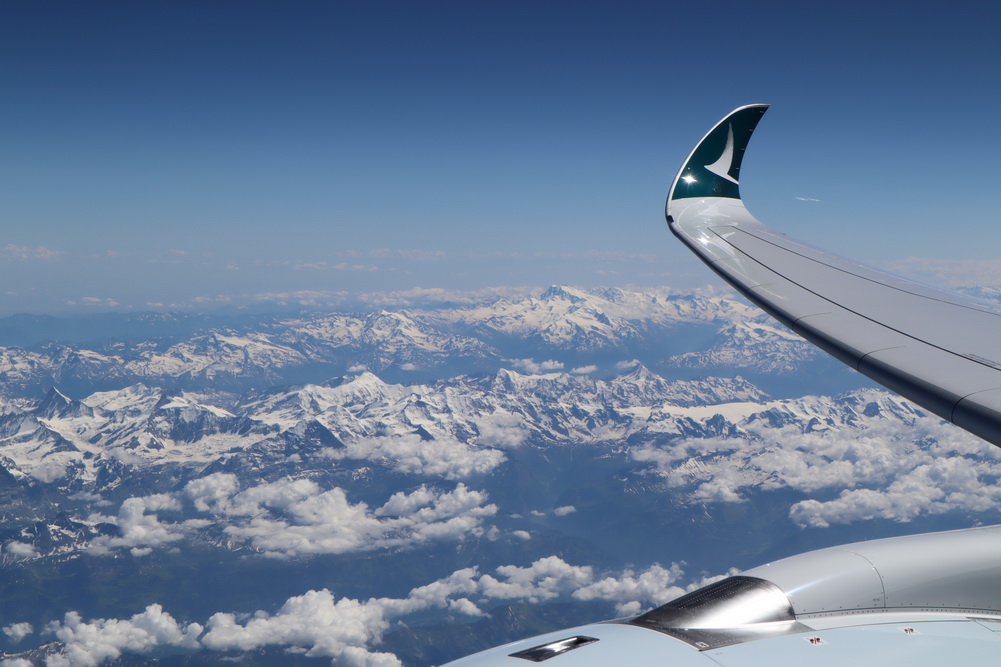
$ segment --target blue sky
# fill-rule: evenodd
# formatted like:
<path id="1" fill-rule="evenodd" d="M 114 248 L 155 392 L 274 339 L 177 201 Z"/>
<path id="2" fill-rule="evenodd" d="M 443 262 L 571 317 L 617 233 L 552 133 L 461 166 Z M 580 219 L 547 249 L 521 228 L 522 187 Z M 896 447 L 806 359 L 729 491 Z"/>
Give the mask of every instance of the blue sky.
<path id="1" fill-rule="evenodd" d="M 0 5 L 0 312 L 77 312 L 96 309 L 203 308 L 276 300 L 324 303 L 338 295 L 420 288 L 475 289 L 503 285 L 700 285 L 714 280 L 667 233 L 661 213 L 667 186 L 695 141 L 728 110 L 751 101 L 772 103 L 743 164 L 742 193 L 757 218 L 808 241 L 873 263 L 915 258 L 987 263 L 999 257 L 997 80 L 999 11 L 983 3 L 519 2 L 48 2 L 43 0 Z"/>

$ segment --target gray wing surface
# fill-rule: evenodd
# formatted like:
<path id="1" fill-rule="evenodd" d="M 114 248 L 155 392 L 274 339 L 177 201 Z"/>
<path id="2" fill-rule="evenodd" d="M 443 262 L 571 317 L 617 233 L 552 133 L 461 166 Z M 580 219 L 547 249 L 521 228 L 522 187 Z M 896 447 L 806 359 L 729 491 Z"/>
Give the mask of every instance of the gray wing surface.
<path id="1" fill-rule="evenodd" d="M 667 202 L 667 219 L 672 232 L 721 277 L 757 305 L 803 337 L 863 374 L 945 419 L 1001 447 L 1001 310 L 977 300 L 911 281 L 805 244 L 760 223 L 746 209 L 739 195 L 739 173 L 744 151 L 767 105 L 751 105 L 737 109 L 717 124 L 695 148 L 674 180 Z"/>

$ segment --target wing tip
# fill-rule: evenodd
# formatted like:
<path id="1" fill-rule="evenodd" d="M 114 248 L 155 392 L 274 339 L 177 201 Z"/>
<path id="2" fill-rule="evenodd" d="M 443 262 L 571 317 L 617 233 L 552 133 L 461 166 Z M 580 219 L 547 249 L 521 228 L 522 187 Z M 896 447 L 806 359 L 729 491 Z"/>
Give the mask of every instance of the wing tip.
<path id="1" fill-rule="evenodd" d="M 666 212 L 670 222 L 671 215 L 670 206 L 673 200 L 698 197 L 722 197 L 740 199 L 739 186 L 740 169 L 745 149 L 756 126 L 770 104 L 749 104 L 734 109 L 715 125 L 696 145 L 679 170 L 669 191 Z"/>

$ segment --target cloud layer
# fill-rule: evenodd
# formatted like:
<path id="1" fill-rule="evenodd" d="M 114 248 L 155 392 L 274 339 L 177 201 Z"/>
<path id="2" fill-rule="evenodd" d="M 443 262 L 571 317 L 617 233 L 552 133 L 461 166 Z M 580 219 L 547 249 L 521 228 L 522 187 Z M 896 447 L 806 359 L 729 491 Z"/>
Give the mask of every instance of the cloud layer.
<path id="1" fill-rule="evenodd" d="M 389 548 L 410 548 L 433 541 L 458 541 L 485 534 L 484 520 L 497 512 L 497 506 L 487 503 L 487 496 L 460 483 L 452 491 L 439 491 L 423 485 L 410 492 L 396 492 L 380 507 L 371 508 L 365 503 L 351 503 L 342 487 L 325 490 L 309 479 L 287 479 L 242 489 L 235 475 L 217 473 L 189 482 L 180 493 L 128 498 L 115 515 L 92 514 L 88 522 L 117 525 L 118 535 L 100 535 L 92 540 L 87 551 L 98 556 L 128 549 L 134 556 L 142 556 L 204 530 L 221 530 L 233 543 L 246 545 L 270 557 L 288 557 L 313 554 L 339 554 Z M 185 509 L 198 517 L 184 520 L 178 514 Z"/>
<path id="2" fill-rule="evenodd" d="M 755 492 L 788 488 L 815 496 L 791 506 L 790 518 L 799 525 L 821 527 L 877 518 L 906 522 L 925 514 L 940 514 L 956 510 L 980 511 L 996 507 L 1001 499 L 1001 451 L 886 392 L 865 389 L 837 399 L 816 398 L 774 402 L 771 407 L 736 418 L 723 435 L 682 439 L 665 446 L 644 445 L 630 452 L 635 460 L 647 463 L 673 487 L 690 489 L 690 502 L 744 502 Z"/>
<path id="3" fill-rule="evenodd" d="M 514 602 L 537 603 L 554 599 L 613 602 L 619 614 L 632 614 L 667 601 L 720 577 L 714 577 L 679 586 L 684 574 L 681 565 L 654 565 L 640 572 L 626 570 L 617 574 L 597 575 L 591 566 L 575 566 L 553 555 L 524 566 L 506 565 L 484 574 L 474 567 L 461 569 L 444 578 L 411 590 L 405 598 L 339 599 L 328 589 L 312 590 L 289 598 L 273 614 L 259 609 L 251 614 L 215 613 L 204 623 L 180 622 L 155 603 L 127 619 L 84 619 L 76 612 L 68 612 L 63 619 L 48 624 L 40 634 L 57 640 L 56 651 L 44 658 L 45 667 L 94 667 L 125 654 L 147 654 L 156 650 L 188 651 L 205 649 L 213 651 L 248 651 L 269 646 L 302 651 L 308 656 L 329 658 L 336 664 L 351 667 L 398 667 L 402 664 L 396 656 L 377 649 L 385 633 L 407 616 L 430 609 L 444 609 L 469 617 L 483 616 L 486 606 Z M 31 634 L 30 624 L 16 624 L 4 629 L 11 637 Z M 416 505 L 411 499 L 399 497 L 392 511 L 403 511 Z M 13 657 L 2 664 L 15 667 L 33 664 L 25 658 Z"/>

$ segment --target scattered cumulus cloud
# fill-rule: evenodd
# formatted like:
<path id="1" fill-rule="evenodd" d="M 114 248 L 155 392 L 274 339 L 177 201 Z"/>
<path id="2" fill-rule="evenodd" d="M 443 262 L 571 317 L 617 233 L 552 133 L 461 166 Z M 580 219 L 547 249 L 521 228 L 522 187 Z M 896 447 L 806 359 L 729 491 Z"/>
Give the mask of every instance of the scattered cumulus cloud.
<path id="1" fill-rule="evenodd" d="M 468 478 L 473 475 L 489 473 L 505 460 L 505 455 L 497 449 L 475 447 L 454 438 L 440 437 L 433 440 L 423 440 L 417 433 L 397 436 L 375 436 L 349 441 L 344 449 L 330 450 L 326 454 L 333 459 L 346 458 L 363 459 L 382 463 L 401 473 L 441 477 L 452 480 Z M 524 436 L 519 430 L 494 424 L 487 432 L 480 444 L 517 446 Z"/>
<path id="2" fill-rule="evenodd" d="M 640 365 L 642 363 L 637 359 L 630 360 L 624 360 L 616 363 L 615 368 L 620 371 L 627 371 L 632 369 Z"/>
<path id="3" fill-rule="evenodd" d="M 35 667 L 35 663 L 26 658 L 20 657 L 8 657 L 0 661 L 0 667 Z"/>
<path id="4" fill-rule="evenodd" d="M 11 556 L 17 559 L 25 559 L 37 557 L 38 555 L 34 545 L 17 541 L 12 541 L 5 544 L 4 551 Z"/>
<path id="5" fill-rule="evenodd" d="M 44 246 L 37 246 L 33 248 L 25 246 L 20 246 L 13 244 L 6 244 L 3 249 L 3 253 L 9 259 L 22 261 L 33 260 L 56 260 L 62 258 L 65 254 L 64 252 L 51 249 Z"/>
<path id="6" fill-rule="evenodd" d="M 206 529 L 219 530 L 237 544 L 243 544 L 267 556 L 281 558 L 318 554 L 354 553 L 386 548 L 410 548 L 429 542 L 463 540 L 484 535 L 490 527 L 484 522 L 497 513 L 497 506 L 489 503 L 486 494 L 459 483 L 452 491 L 439 491 L 423 485 L 412 491 L 393 494 L 383 506 L 371 507 L 364 502 L 352 503 L 341 487 L 325 490 L 311 480 L 282 480 L 242 489 L 234 474 L 217 473 L 189 482 L 181 492 L 126 499 L 115 516 L 91 514 L 88 522 L 113 524 L 118 527 L 117 535 L 100 535 L 89 542 L 88 552 L 93 555 L 107 555 L 126 550 L 134 557 L 142 557 Z M 37 555 L 31 545 L 13 541 L 4 547 L 12 557 L 25 558 Z M 198 516 L 180 521 L 180 513 L 187 504 Z"/>
<path id="7" fill-rule="evenodd" d="M 165 523 L 160 521 L 157 512 L 162 511 L 178 512 L 182 509 L 181 504 L 172 494 L 158 494 L 149 496 L 128 498 L 122 504 L 116 517 L 95 514 L 90 516 L 89 520 L 96 523 L 109 523 L 118 526 L 120 536 L 102 535 L 92 541 L 89 551 L 93 554 L 106 554 L 117 548 L 126 548 L 131 550 L 134 556 L 147 555 L 152 547 L 157 547 L 176 542 L 185 537 L 185 523 Z M 201 527 L 200 523 L 194 525 Z"/>
<path id="8" fill-rule="evenodd" d="M 393 654 L 370 651 L 368 646 L 379 641 L 389 625 L 387 614 L 389 604 L 383 600 L 370 600 L 365 602 L 344 598 L 336 600 L 331 592 L 324 589 L 289 598 L 276 614 L 258 612 L 242 625 L 232 613 L 217 613 L 209 619 L 202 643 L 206 648 L 223 651 L 234 650 L 246 651 L 270 645 L 303 647 L 308 657 L 332 657 L 338 664 L 361 667 L 396 667 L 402 664 Z"/>
<path id="9" fill-rule="evenodd" d="M 597 366 L 592 364 L 574 368 L 571 372 L 578 375 L 591 374 L 598 370 Z"/>
<path id="10" fill-rule="evenodd" d="M 777 401 L 771 407 L 739 419 L 727 435 L 682 439 L 665 446 L 646 445 L 630 451 L 634 460 L 646 462 L 672 487 L 689 489 L 690 502 L 745 502 L 753 492 L 790 488 L 812 496 L 791 506 L 790 518 L 800 526 L 823 527 L 879 518 L 907 522 L 919 516 L 958 511 L 981 511 L 996 507 L 1001 499 L 1001 451 L 881 390 L 862 390 L 838 399 Z"/>
<path id="11" fill-rule="evenodd" d="M 491 447 L 517 447 L 523 444 L 530 433 L 524 425 L 522 416 L 509 413 L 498 409 L 491 413 L 484 415 L 478 420 L 477 427 L 479 433 L 475 441 L 477 445 Z"/>
<path id="12" fill-rule="evenodd" d="M 55 621 L 47 625 L 44 632 L 52 635 L 62 644 L 60 652 L 46 657 L 46 667 L 91 667 L 119 657 L 122 653 L 145 654 L 161 647 L 174 647 L 186 649 L 195 649 L 201 647 L 198 639 L 204 628 L 198 622 L 182 626 L 158 604 L 151 604 L 142 612 L 127 619 L 98 619 L 85 623 L 80 614 L 74 611 L 68 612 L 61 621 Z"/>
<path id="13" fill-rule="evenodd" d="M 204 623 L 179 621 L 155 603 L 127 619 L 85 619 L 75 610 L 47 625 L 41 633 L 57 640 L 46 660 L 47 667 L 94 667 L 125 654 L 146 654 L 176 650 L 248 651 L 268 647 L 282 647 L 350 667 L 401 667 L 400 659 L 376 648 L 387 630 L 410 615 L 432 609 L 442 609 L 472 618 L 483 616 L 485 607 L 515 601 L 534 603 L 555 600 L 603 601 L 614 604 L 619 613 L 634 613 L 667 601 L 722 577 L 712 577 L 680 586 L 684 573 L 680 565 L 654 565 L 642 571 L 626 570 L 621 573 L 598 575 L 591 566 L 575 566 L 556 556 L 548 556 L 525 566 L 505 565 L 483 574 L 475 567 L 460 569 L 445 577 L 411 590 L 405 597 L 362 600 L 336 597 L 329 589 L 313 590 L 288 598 L 275 613 L 259 610 L 250 614 L 215 613 Z M 30 624 L 18 624 L 7 636 L 31 634 Z M 20 658 L 12 657 L 4 664 L 19 665 Z M 400 500 L 400 508 L 411 503 Z"/>
<path id="14" fill-rule="evenodd" d="M 222 517 L 234 519 L 223 530 L 233 538 L 247 542 L 267 555 L 278 557 L 325 553 L 336 554 L 394 547 L 410 547 L 430 541 L 459 541 L 484 533 L 483 520 L 495 514 L 498 507 L 487 503 L 486 494 L 468 488 L 461 483 L 451 492 L 434 491 L 423 485 L 411 493 L 397 492 L 383 506 L 372 509 L 365 503 L 352 504 L 341 487 L 325 491 L 311 480 L 283 480 L 238 491 L 235 476 L 217 473 L 188 484 L 184 491 L 196 508 Z"/>
<path id="15" fill-rule="evenodd" d="M 99 297 L 85 296 L 75 300 L 68 299 L 63 302 L 67 305 L 74 306 L 81 306 L 91 308 L 97 307 L 114 309 L 118 307 L 122 304 L 117 300 L 110 297 Z"/>
<path id="16" fill-rule="evenodd" d="M 561 370 L 565 367 L 563 363 L 555 360 L 548 360 L 538 363 L 531 359 L 516 359 L 514 360 L 509 360 L 513 366 L 530 374 L 536 374 L 547 373 Z"/>
<path id="17" fill-rule="evenodd" d="M 17 643 L 24 639 L 27 636 L 33 633 L 34 629 L 31 623 L 25 622 L 21 622 L 8 625 L 2 628 L 3 632 L 12 642 Z"/>

